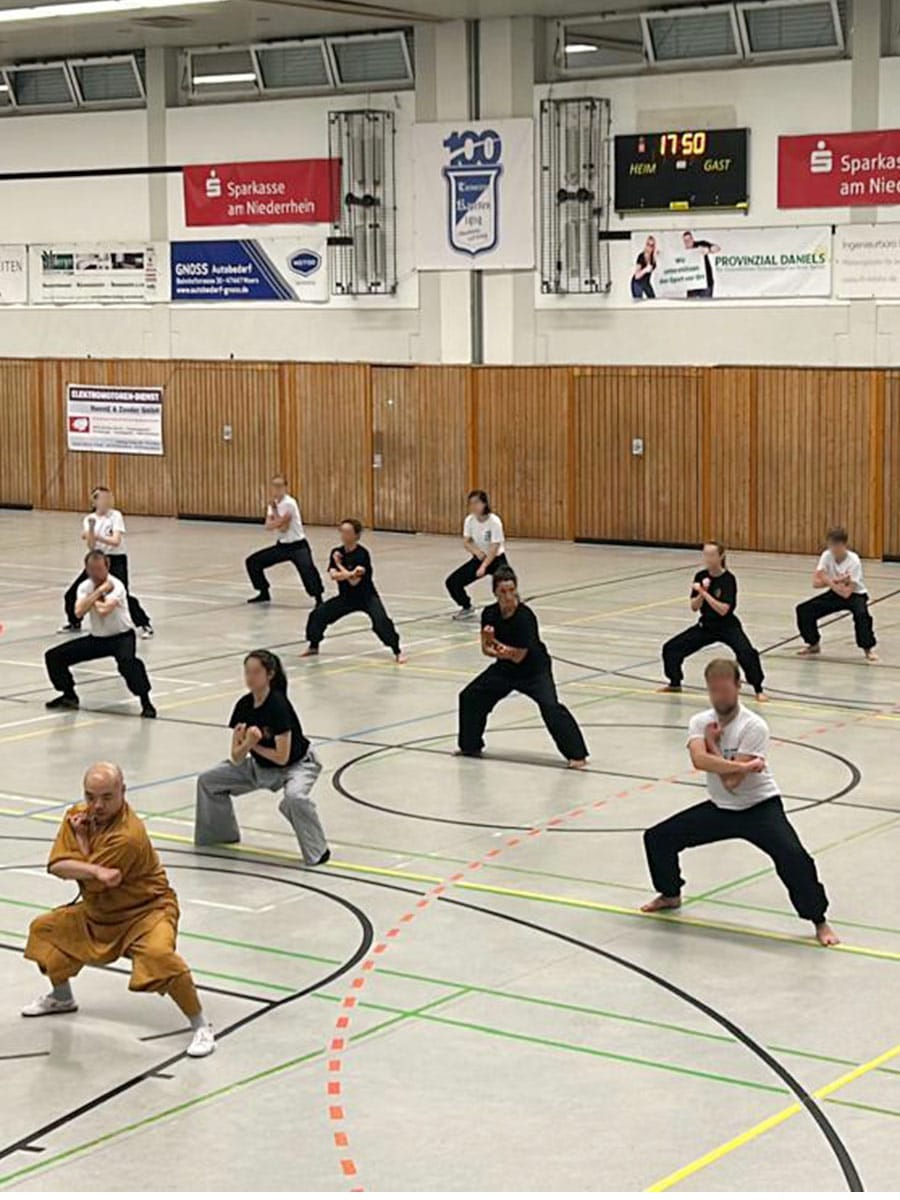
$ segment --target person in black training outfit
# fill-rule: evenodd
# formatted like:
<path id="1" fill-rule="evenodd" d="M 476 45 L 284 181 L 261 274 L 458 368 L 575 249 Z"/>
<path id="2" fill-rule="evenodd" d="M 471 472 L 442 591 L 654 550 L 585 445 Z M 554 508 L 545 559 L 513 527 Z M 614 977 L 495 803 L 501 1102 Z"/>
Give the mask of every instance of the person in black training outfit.
<path id="1" fill-rule="evenodd" d="M 657 264 L 657 245 L 655 236 L 650 235 L 646 238 L 644 249 L 637 256 L 631 279 L 631 294 L 633 299 L 655 299 L 656 295 L 652 283 L 652 276 Z"/>
<path id="2" fill-rule="evenodd" d="M 363 526 L 356 518 L 344 519 L 339 528 L 341 545 L 332 550 L 329 559 L 328 575 L 338 584 L 338 594 L 312 610 L 307 621 L 306 636 L 308 644 L 301 657 L 317 656 L 326 628 L 353 612 L 364 612 L 370 619 L 373 630 L 380 641 L 392 651 L 398 664 L 406 662 L 406 656 L 401 649 L 399 636 L 375 588 L 370 553 L 358 542 Z"/>
<path id="3" fill-rule="evenodd" d="M 559 751 L 572 768 L 584 768 L 589 751 L 572 713 L 559 702 L 553 677 L 550 656 L 540 637 L 538 622 L 532 610 L 519 599 L 516 574 L 508 566 L 497 569 L 492 579 L 495 602 L 484 609 L 481 615 L 481 653 L 495 661 L 460 692 L 458 746 L 462 756 L 480 756 L 484 745 L 483 736 L 488 716 L 498 702 L 515 690 L 538 703 L 544 722 Z"/>
<path id="4" fill-rule="evenodd" d="M 721 246 L 707 240 L 695 239 L 693 233 L 686 231 L 683 235 L 683 245 L 686 250 L 701 250 L 704 255 L 704 262 L 707 284 L 706 288 L 687 290 L 687 298 L 712 298 L 714 294 L 714 275 L 710 256 L 720 252 Z"/>
<path id="5" fill-rule="evenodd" d="M 685 659 L 706 646 L 721 643 L 731 648 L 760 703 L 767 700 L 764 690 L 764 675 L 759 654 L 748 638 L 735 612 L 737 597 L 737 579 L 727 568 L 725 547 L 719 542 L 708 542 L 703 545 L 704 568 L 694 575 L 690 601 L 692 611 L 700 613 L 698 623 L 667 641 L 662 650 L 664 669 L 668 682 L 661 692 L 681 692 L 683 678 L 682 665 Z"/>

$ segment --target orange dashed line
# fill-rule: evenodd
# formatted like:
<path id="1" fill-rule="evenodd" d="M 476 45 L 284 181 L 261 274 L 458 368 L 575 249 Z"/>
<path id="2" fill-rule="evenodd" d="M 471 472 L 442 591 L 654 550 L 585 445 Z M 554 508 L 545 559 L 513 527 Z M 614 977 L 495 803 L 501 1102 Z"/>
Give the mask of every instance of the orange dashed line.
<path id="1" fill-rule="evenodd" d="M 329 1106 L 329 1117 L 333 1120 L 344 1120 L 344 1110 L 342 1106 Z"/>
<path id="2" fill-rule="evenodd" d="M 520 839 L 516 838 L 512 838 L 507 840 L 506 845 L 511 848 L 520 845 Z"/>
<path id="3" fill-rule="evenodd" d="M 338 1081 L 333 1081 L 328 1083 L 327 1092 L 330 1095 L 341 1095 L 341 1083 Z"/>
<path id="4" fill-rule="evenodd" d="M 561 825 L 563 822 L 563 818 L 558 817 L 552 819 L 547 822 L 548 827 L 555 827 Z"/>
<path id="5" fill-rule="evenodd" d="M 357 978 L 353 980 L 351 986 L 355 989 L 361 989 L 365 984 L 365 979 L 361 977 L 357 977 Z"/>
<path id="6" fill-rule="evenodd" d="M 620 799 L 627 798 L 631 794 L 627 791 L 622 791 L 616 794 L 616 798 Z"/>
<path id="7" fill-rule="evenodd" d="M 400 932 L 399 928 L 395 928 L 390 930 L 386 936 L 389 938 L 394 938 L 398 936 Z"/>
<path id="8" fill-rule="evenodd" d="M 337 1132 L 333 1135 L 335 1146 L 342 1148 L 346 1148 L 349 1144 L 349 1140 L 347 1134 L 343 1132 Z"/>
<path id="9" fill-rule="evenodd" d="M 427 899 L 423 899 L 417 902 L 417 908 L 422 909 L 428 907 L 430 901 Z"/>
<path id="10" fill-rule="evenodd" d="M 541 829 L 532 829 L 528 831 L 527 837 L 532 837 L 539 836 L 541 832 Z"/>
<path id="11" fill-rule="evenodd" d="M 467 869 L 470 870 L 475 870 L 479 869 L 483 864 L 479 861 L 474 862 L 470 863 Z"/>
<path id="12" fill-rule="evenodd" d="M 401 922 L 408 923 L 414 920 L 416 914 L 414 912 L 410 912 L 401 917 Z"/>
<path id="13" fill-rule="evenodd" d="M 372 959 L 368 960 L 362 965 L 361 970 L 369 972 L 375 968 L 375 961 Z"/>
<path id="14" fill-rule="evenodd" d="M 350 1022 L 349 1018 L 346 1016 L 340 1016 L 336 1022 L 337 1028 L 345 1029 L 349 1026 Z"/>
<path id="15" fill-rule="evenodd" d="M 345 1050 L 345 1039 L 336 1037 L 332 1039 L 330 1049 L 334 1052 L 339 1052 Z"/>
<path id="16" fill-rule="evenodd" d="M 357 1169 L 353 1160 L 349 1159 L 343 1159 L 341 1162 L 341 1167 L 344 1174 L 348 1176 L 355 1176 L 357 1173 Z"/>
<path id="17" fill-rule="evenodd" d="M 442 884 L 432 889 L 433 895 L 438 895 L 443 894 L 446 890 L 446 886 Z"/>
<path id="18" fill-rule="evenodd" d="M 375 946 L 373 950 L 373 954 L 380 954 L 384 953 L 387 949 L 387 945 L 383 943 L 379 943 L 379 944 Z"/>
<path id="19" fill-rule="evenodd" d="M 648 791 L 652 789 L 658 785 L 655 782 L 646 783 L 640 786 L 640 791 Z"/>
<path id="20" fill-rule="evenodd" d="M 355 998 L 350 997 L 346 997 L 343 1002 L 343 1007 L 350 1008 L 354 1007 L 356 1003 Z"/>
<path id="21" fill-rule="evenodd" d="M 500 849 L 495 847 L 486 853 L 485 856 L 487 858 L 492 858 L 497 856 L 502 852 Z"/>
<path id="22" fill-rule="evenodd" d="M 449 882 L 456 882 L 464 878 L 464 872 L 459 872 L 449 877 Z"/>
<path id="23" fill-rule="evenodd" d="M 571 818 L 576 818 L 584 815 L 585 809 L 581 808 L 572 810 L 567 814 Z"/>
<path id="24" fill-rule="evenodd" d="M 333 1059 L 328 1062 L 328 1068 L 329 1072 L 340 1072 L 342 1068 L 342 1064 L 340 1059 Z"/>

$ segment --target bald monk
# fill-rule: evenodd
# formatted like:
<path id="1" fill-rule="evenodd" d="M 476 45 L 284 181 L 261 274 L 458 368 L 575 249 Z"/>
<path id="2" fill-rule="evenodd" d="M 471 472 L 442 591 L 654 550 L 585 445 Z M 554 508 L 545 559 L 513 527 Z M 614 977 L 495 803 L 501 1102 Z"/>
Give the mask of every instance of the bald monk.
<path id="1" fill-rule="evenodd" d="M 125 956 L 133 961 L 129 990 L 169 994 L 190 1023 L 193 1036 L 186 1054 L 202 1058 L 215 1050 L 214 1032 L 206 1021 L 189 968 L 175 950 L 179 909 L 176 897 L 143 824 L 125 800 L 125 783 L 120 766 L 100 761 L 89 768 L 84 776 L 84 801 L 67 810 L 48 858 L 48 872 L 58 878 L 79 883 L 80 899 L 38 917 L 31 923 L 25 954 L 49 978 L 53 990 L 22 1010 L 26 1018 L 77 1012 L 77 1006 L 69 981 L 86 965 L 105 965 Z"/>

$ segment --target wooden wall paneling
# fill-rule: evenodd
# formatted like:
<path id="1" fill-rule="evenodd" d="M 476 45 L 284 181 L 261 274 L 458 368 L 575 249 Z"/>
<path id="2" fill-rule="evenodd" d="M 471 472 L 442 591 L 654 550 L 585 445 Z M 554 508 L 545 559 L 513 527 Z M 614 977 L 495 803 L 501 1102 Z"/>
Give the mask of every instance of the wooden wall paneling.
<path id="1" fill-rule="evenodd" d="M 36 503 L 39 491 L 39 474 L 35 469 L 33 451 L 38 442 L 37 420 L 41 381 L 40 363 L 32 360 L 0 360 L 0 505 L 32 505 Z"/>
<path id="2" fill-rule="evenodd" d="M 576 496 L 574 520 L 575 538 L 607 540 L 637 540 L 644 525 L 644 496 L 642 464 L 631 455 L 631 438 L 641 435 L 643 424 L 635 387 L 640 372 L 633 368 L 575 368 L 573 372 L 573 413 L 575 450 Z"/>
<path id="3" fill-rule="evenodd" d="M 297 407 L 299 480 L 297 492 L 305 519 L 311 524 L 334 525 L 346 516 L 356 516 L 369 526 L 373 521 L 372 498 L 372 440 L 369 387 L 369 368 L 363 364 L 291 364 L 288 369 L 288 402 Z"/>
<path id="4" fill-rule="evenodd" d="M 879 552 L 872 473 L 876 465 L 872 460 L 873 422 L 878 419 L 869 372 L 861 370 L 759 368 L 759 404 L 759 545 L 766 550 L 812 554 L 821 547 L 828 526 L 845 524 L 855 547 L 866 557 Z"/>
<path id="5" fill-rule="evenodd" d="M 883 518 L 883 553 L 886 558 L 900 559 L 900 372 L 885 372 L 884 383 Z"/>
<path id="6" fill-rule="evenodd" d="M 566 478 L 568 447 L 566 423 L 567 367 L 478 367 L 478 437 L 480 469 L 478 486 L 487 489 L 511 537 L 564 538 L 566 533 L 568 488 Z"/>
<path id="7" fill-rule="evenodd" d="M 278 424 L 279 369 L 277 364 L 224 362 L 220 363 L 185 363 L 171 379 L 172 423 L 177 447 L 174 464 L 178 513 L 185 514 L 262 518 L 271 475 L 279 469 Z M 231 426 L 231 441 L 223 437 L 224 426 Z"/>
<path id="8" fill-rule="evenodd" d="M 757 422 L 756 371 L 752 368 L 714 368 L 704 371 L 702 379 L 703 394 L 701 424 L 702 457 L 700 471 L 702 504 L 701 521 L 701 537 L 722 541 L 731 548 L 751 549 L 757 546 L 756 477 L 758 458 L 756 448 Z"/>
<path id="9" fill-rule="evenodd" d="M 640 541 L 692 544 L 701 541 L 700 484 L 700 416 L 703 370 L 691 368 L 662 368 L 656 371 L 642 370 L 639 375 L 641 387 L 644 447 L 644 521 Z"/>
<path id="10" fill-rule="evenodd" d="M 425 448 L 420 445 L 420 419 L 418 397 L 418 373 L 414 366 L 371 367 L 373 459 L 373 522 L 376 528 L 410 532 L 421 527 L 420 496 L 418 486 L 417 458 Z"/>
<path id="11" fill-rule="evenodd" d="M 278 431 L 277 435 L 278 461 L 272 472 L 281 472 L 286 476 L 289 488 L 300 502 L 302 516 L 306 519 L 300 485 L 300 429 L 299 425 L 300 413 L 293 389 L 292 366 L 283 362 L 278 368 Z"/>
<path id="12" fill-rule="evenodd" d="M 164 453 L 162 457 L 142 455 L 108 455 L 117 505 L 127 514 L 145 514 L 174 516 L 177 511 L 175 463 L 178 453 L 172 407 L 177 403 L 172 383 L 182 366 L 176 362 L 161 360 L 112 360 L 106 366 L 106 383 L 129 387 L 163 387 L 163 437 Z"/>
<path id="13" fill-rule="evenodd" d="M 415 455 L 418 516 L 412 527 L 426 532 L 459 534 L 466 511 L 465 497 L 468 490 L 468 453 L 470 436 L 467 426 L 468 378 L 471 373 L 468 368 L 455 366 L 418 366 L 416 370 L 417 449 Z"/>

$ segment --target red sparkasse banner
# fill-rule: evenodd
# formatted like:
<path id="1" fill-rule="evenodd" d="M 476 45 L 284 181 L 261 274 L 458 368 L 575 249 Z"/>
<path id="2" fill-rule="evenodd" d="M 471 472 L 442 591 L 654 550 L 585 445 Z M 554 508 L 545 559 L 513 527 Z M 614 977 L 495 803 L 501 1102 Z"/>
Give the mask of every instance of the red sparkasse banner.
<path id="1" fill-rule="evenodd" d="M 778 138 L 778 208 L 862 206 L 900 204 L 900 129 L 861 132 L 784 136 Z"/>
<path id="2" fill-rule="evenodd" d="M 185 221 L 188 226 L 222 226 L 240 224 L 265 224 L 332 223 L 338 218 L 340 206 L 340 160 L 327 158 L 277 161 L 192 165 L 183 167 Z"/>

